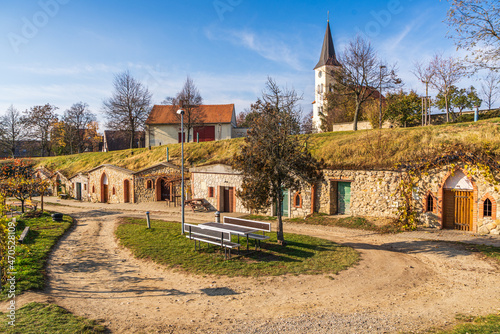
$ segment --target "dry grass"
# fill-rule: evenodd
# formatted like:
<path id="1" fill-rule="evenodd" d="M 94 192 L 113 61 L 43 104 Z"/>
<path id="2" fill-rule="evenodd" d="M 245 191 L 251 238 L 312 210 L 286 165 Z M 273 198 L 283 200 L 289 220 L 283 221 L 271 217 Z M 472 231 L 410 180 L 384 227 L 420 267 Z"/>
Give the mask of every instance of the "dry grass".
<path id="1" fill-rule="evenodd" d="M 354 131 L 324 133 L 301 137 L 308 142 L 308 147 L 315 158 L 324 160 L 327 167 L 333 168 L 378 169 L 393 169 L 396 164 L 411 161 L 418 161 L 426 156 L 437 155 L 448 147 L 462 145 L 474 150 L 488 151 L 500 158 L 500 118 L 495 118 L 473 123 L 464 123 L 425 127 Z M 169 147 L 170 161 L 179 165 L 180 159 L 180 144 L 167 145 L 150 149 L 139 149 L 102 153 L 87 153 L 78 155 L 44 158 L 37 159 L 37 165 L 43 165 L 52 170 L 61 170 L 65 175 L 70 176 L 78 172 L 89 170 L 102 164 L 112 164 L 136 171 L 153 165 L 166 160 L 166 147 Z M 234 155 L 243 143 L 243 139 L 235 139 L 214 142 L 196 143 L 185 143 L 185 157 L 188 166 L 218 163 L 230 163 Z"/>

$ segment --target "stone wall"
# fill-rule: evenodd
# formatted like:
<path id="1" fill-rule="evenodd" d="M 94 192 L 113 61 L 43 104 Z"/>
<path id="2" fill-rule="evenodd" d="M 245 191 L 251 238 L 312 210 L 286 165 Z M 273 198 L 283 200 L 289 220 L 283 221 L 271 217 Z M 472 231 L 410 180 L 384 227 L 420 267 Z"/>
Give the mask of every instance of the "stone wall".
<path id="1" fill-rule="evenodd" d="M 217 173 L 197 172 L 191 171 L 191 186 L 193 198 L 204 198 L 211 206 L 211 210 L 218 210 L 220 209 L 218 201 L 220 194 L 220 187 L 234 187 L 235 191 L 241 188 L 242 178 L 241 174 L 231 173 Z M 250 211 L 244 207 L 242 201 L 235 195 L 235 212 L 244 213 L 250 213 Z M 209 188 L 213 188 L 213 193 L 209 195 Z"/>
<path id="2" fill-rule="evenodd" d="M 381 217 L 396 217 L 396 212 L 398 204 L 395 195 L 401 176 L 401 172 L 387 171 L 365 171 L 343 170 L 324 170 L 325 180 L 317 186 L 315 212 L 324 213 L 330 215 L 337 214 L 338 210 L 338 203 L 337 188 L 338 182 L 351 182 L 351 189 L 350 215 L 354 216 Z"/>
<path id="3" fill-rule="evenodd" d="M 89 188 L 88 183 L 88 176 L 84 174 L 78 174 L 69 180 L 71 184 L 71 189 L 70 196 L 75 199 L 77 198 L 77 183 L 81 183 L 81 201 L 89 201 L 90 199 L 88 188 Z"/>
<path id="4" fill-rule="evenodd" d="M 108 181 L 108 203 L 125 203 L 124 192 L 124 184 L 125 180 L 129 180 L 129 202 L 133 203 L 134 193 L 133 187 L 134 183 L 134 180 L 132 172 L 127 170 L 109 165 L 105 165 L 89 172 L 90 201 L 95 202 L 101 202 L 101 179 L 103 174 L 106 174 Z"/>
<path id="5" fill-rule="evenodd" d="M 491 233 L 496 234 L 500 234 L 500 221 L 496 218 L 500 218 L 496 213 L 496 204 L 500 199 L 499 187 L 491 183 L 485 176 L 483 172 L 468 173 L 464 163 L 432 170 L 422 177 L 414 191 L 414 199 L 416 203 L 416 211 L 422 213 L 419 218 L 421 224 L 425 226 L 434 227 L 441 227 L 442 208 L 443 202 L 442 188 L 447 179 L 458 171 L 462 171 L 468 176 L 474 187 L 474 211 L 473 232 L 485 234 Z M 492 217 L 483 217 L 483 206 L 486 198 L 489 198 L 493 205 L 493 213 Z M 428 194 L 432 194 L 436 201 L 436 207 L 434 212 L 426 212 L 426 201 Z"/>
<path id="6" fill-rule="evenodd" d="M 135 203 L 148 202 L 153 202 L 157 201 L 157 191 L 158 181 L 163 178 L 167 180 L 181 179 L 181 169 L 177 166 L 166 164 L 162 164 L 140 171 L 135 174 L 134 184 L 135 194 Z M 185 174 L 186 180 L 189 175 Z M 148 187 L 148 180 L 149 182 L 150 187 Z"/>

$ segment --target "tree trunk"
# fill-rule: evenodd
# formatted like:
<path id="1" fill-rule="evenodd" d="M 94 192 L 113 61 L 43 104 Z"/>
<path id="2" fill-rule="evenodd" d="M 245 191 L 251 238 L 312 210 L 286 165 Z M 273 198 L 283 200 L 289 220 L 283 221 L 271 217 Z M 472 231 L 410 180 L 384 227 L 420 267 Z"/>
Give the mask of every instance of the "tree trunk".
<path id="1" fill-rule="evenodd" d="M 284 239 L 284 237 L 282 216 L 281 210 L 282 212 L 282 205 L 283 197 L 281 187 L 279 187 L 278 194 L 277 199 L 278 197 L 277 204 L 277 218 L 278 222 L 277 237 L 277 243 L 283 246 L 286 246 L 286 243 Z"/>
<path id="2" fill-rule="evenodd" d="M 134 148 L 134 144 L 135 130 L 133 129 L 129 132 L 131 132 L 130 145 L 130 149 L 133 149 Z"/>
<path id="3" fill-rule="evenodd" d="M 360 104 L 357 100 L 356 102 L 356 106 L 353 125 L 353 130 L 356 131 L 358 130 L 357 124 L 358 122 L 359 113 L 360 109 Z"/>
<path id="4" fill-rule="evenodd" d="M 445 95 L 445 100 L 446 116 L 446 121 L 448 122 L 450 121 L 449 116 L 449 108 L 448 97 L 449 96 Z"/>
<path id="5" fill-rule="evenodd" d="M 21 201 L 21 211 L 24 215 L 25 212 L 24 207 L 24 202 L 26 201 L 22 200 Z"/>
<path id="6" fill-rule="evenodd" d="M 41 211 L 43 214 L 44 210 L 44 190 L 42 190 L 41 195 Z"/>

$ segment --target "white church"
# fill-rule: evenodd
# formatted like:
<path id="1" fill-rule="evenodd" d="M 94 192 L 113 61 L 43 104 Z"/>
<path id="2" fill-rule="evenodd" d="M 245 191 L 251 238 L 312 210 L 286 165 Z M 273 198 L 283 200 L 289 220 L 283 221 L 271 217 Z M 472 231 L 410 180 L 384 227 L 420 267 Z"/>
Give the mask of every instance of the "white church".
<path id="1" fill-rule="evenodd" d="M 320 129 L 321 122 L 319 114 L 323 112 L 326 103 L 325 94 L 333 91 L 334 73 L 341 65 L 337 59 L 333 42 L 329 21 L 328 21 L 319 62 L 317 64 L 314 69 L 315 73 L 315 100 L 313 103 L 313 125 L 317 132 L 321 132 Z"/>

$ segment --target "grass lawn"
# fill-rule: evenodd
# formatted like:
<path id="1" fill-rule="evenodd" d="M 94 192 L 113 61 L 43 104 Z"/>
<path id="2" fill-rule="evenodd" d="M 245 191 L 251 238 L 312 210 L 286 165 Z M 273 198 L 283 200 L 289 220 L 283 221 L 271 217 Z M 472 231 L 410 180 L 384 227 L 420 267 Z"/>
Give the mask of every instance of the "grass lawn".
<path id="1" fill-rule="evenodd" d="M 72 225 L 73 221 L 71 217 L 64 215 L 63 222 L 53 222 L 50 213 L 45 212 L 41 217 L 35 218 L 23 218 L 17 217 L 16 235 L 19 236 L 27 225 L 31 228 L 22 245 L 17 243 L 15 268 L 17 272 L 16 279 L 16 296 L 23 291 L 31 289 L 42 289 L 45 285 L 45 267 L 49 252 L 66 230 Z M 5 299 L 8 285 L 6 285 L 0 295 L 0 299 Z"/>
<path id="2" fill-rule="evenodd" d="M 466 321 L 470 321 L 470 323 L 462 324 L 457 326 L 451 330 L 434 332 L 440 334 L 500 334 L 500 314 L 496 315 L 490 315 L 483 317 L 471 318 L 461 316 L 457 316 L 457 319 Z"/>
<path id="3" fill-rule="evenodd" d="M 51 304 L 31 303 L 24 306 L 16 311 L 16 318 L 15 327 L 8 325 L 6 315 L 0 312 L 0 333 L 13 334 L 21 333 L 23 334 L 56 333 L 80 334 L 87 333 L 106 333 L 110 332 L 105 327 L 100 325 L 93 321 L 80 317 L 75 316 L 66 310 L 58 306 Z"/>
<path id="4" fill-rule="evenodd" d="M 376 224 L 362 217 L 332 217 L 325 214 L 316 213 L 306 218 L 291 218 L 293 219 L 283 218 L 284 222 L 291 222 L 295 223 L 316 225 L 331 226 L 336 226 L 355 229 L 368 230 L 383 233 L 396 233 L 401 231 L 396 224 L 386 218 L 382 224 Z M 256 215 L 248 215 L 241 218 L 260 221 L 276 221 L 276 217 Z"/>
<path id="5" fill-rule="evenodd" d="M 471 251 L 480 252 L 484 254 L 485 256 L 490 257 L 500 262 L 500 248 L 498 247 L 483 245 L 476 245 L 468 244 L 466 247 Z"/>
<path id="6" fill-rule="evenodd" d="M 290 234 L 285 234 L 286 248 L 276 244 L 276 233 L 270 233 L 270 240 L 262 243 L 262 251 L 251 254 L 247 256 L 235 257 L 228 261 L 224 261 L 223 252 L 217 246 L 202 243 L 202 251 L 194 251 L 194 242 L 181 235 L 181 224 L 161 221 L 151 221 L 152 228 L 148 230 L 144 219 L 127 218 L 122 220 L 116 231 L 116 235 L 122 245 L 130 249 L 137 258 L 148 259 L 165 266 L 201 275 L 250 276 L 256 277 L 289 274 L 335 274 L 357 263 L 359 259 L 359 253 L 351 248 L 339 245 L 331 241 L 305 236 Z M 240 244 L 245 245 L 246 239 L 242 238 Z M 250 248 L 254 241 L 250 240 Z"/>

